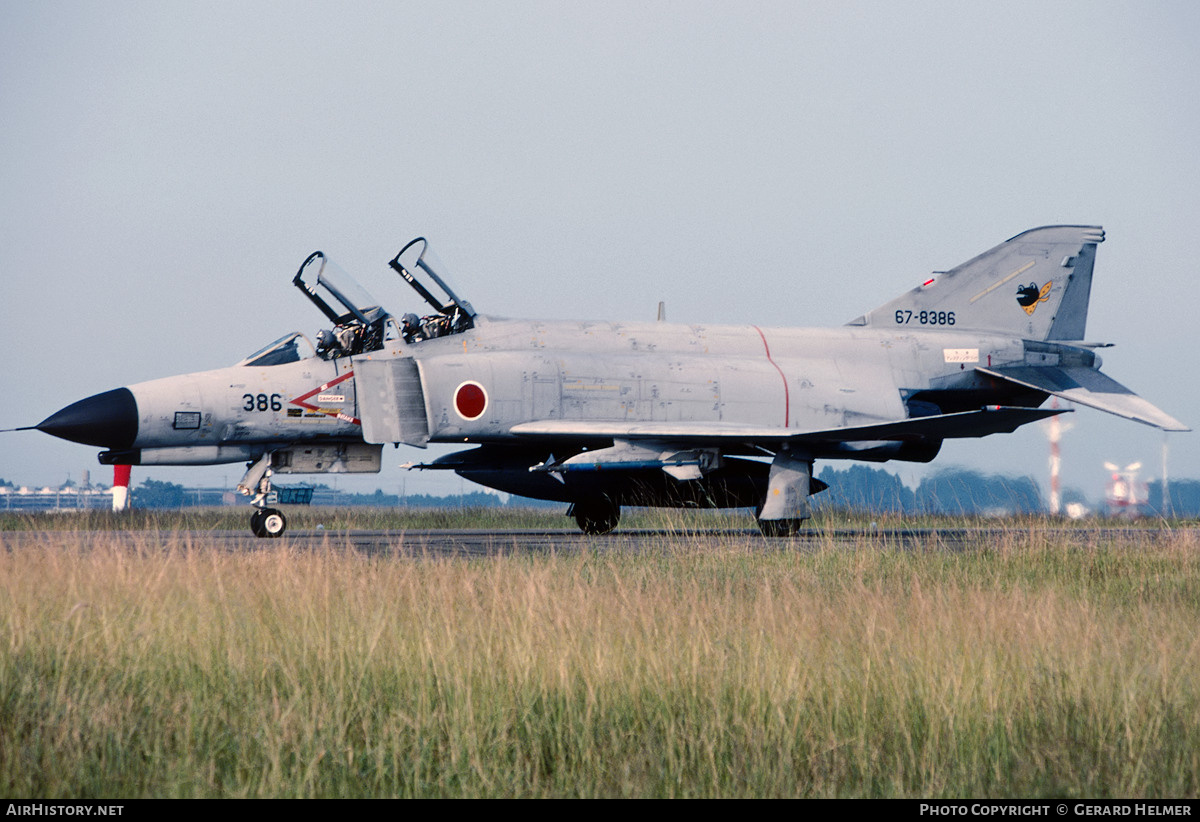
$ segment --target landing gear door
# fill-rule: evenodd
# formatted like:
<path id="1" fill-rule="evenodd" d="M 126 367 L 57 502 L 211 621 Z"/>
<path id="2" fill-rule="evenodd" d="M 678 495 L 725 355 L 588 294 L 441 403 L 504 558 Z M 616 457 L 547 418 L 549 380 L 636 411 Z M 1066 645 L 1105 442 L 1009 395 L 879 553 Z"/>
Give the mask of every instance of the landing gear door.
<path id="1" fill-rule="evenodd" d="M 429 427 L 418 365 L 411 357 L 395 359 L 358 361 L 355 366 L 355 380 L 364 440 L 368 443 L 379 444 L 391 442 L 425 447 L 429 439 Z"/>

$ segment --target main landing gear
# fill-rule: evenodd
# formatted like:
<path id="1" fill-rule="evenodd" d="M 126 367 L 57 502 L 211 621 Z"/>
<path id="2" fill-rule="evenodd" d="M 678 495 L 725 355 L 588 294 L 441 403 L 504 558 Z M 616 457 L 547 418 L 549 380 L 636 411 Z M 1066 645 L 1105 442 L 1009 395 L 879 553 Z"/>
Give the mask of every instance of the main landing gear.
<path id="1" fill-rule="evenodd" d="M 809 496 L 825 488 L 825 484 L 813 478 L 813 462 L 807 455 L 789 452 L 785 449 L 777 452 L 770 468 L 767 492 L 756 513 L 757 523 L 762 534 L 767 537 L 790 537 L 800 532 L 803 521 L 811 516 Z"/>
<path id="2" fill-rule="evenodd" d="M 804 519 L 788 519 L 766 520 L 757 518 L 757 524 L 762 535 L 769 538 L 794 536 L 802 530 Z"/>
<path id="3" fill-rule="evenodd" d="M 620 507 L 606 498 L 598 498 L 580 502 L 573 503 L 568 511 L 568 515 L 573 515 L 582 533 L 592 535 L 608 534 L 615 529 L 620 519 Z"/>
<path id="4" fill-rule="evenodd" d="M 568 510 L 568 516 L 573 516 L 581 531 L 589 535 L 601 535 L 611 533 L 617 526 L 620 519 L 620 506 L 605 498 L 596 498 L 573 503 Z M 773 538 L 794 536 L 802 531 L 805 518 L 762 519 L 759 515 L 756 520 L 761 533 L 766 537 Z M 757 514 L 761 515 L 761 507 Z"/>

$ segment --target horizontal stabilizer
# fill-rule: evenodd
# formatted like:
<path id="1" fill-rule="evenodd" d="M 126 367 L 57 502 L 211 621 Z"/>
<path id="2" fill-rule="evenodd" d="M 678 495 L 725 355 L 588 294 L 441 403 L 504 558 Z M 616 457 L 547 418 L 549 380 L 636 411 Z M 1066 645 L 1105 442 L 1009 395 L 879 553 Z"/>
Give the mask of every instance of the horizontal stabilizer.
<path id="1" fill-rule="evenodd" d="M 1012 366 L 1014 367 L 977 368 L 977 372 L 1061 397 L 1066 400 L 1169 431 L 1189 431 L 1188 427 L 1123 386 L 1095 369 L 1079 366 Z"/>

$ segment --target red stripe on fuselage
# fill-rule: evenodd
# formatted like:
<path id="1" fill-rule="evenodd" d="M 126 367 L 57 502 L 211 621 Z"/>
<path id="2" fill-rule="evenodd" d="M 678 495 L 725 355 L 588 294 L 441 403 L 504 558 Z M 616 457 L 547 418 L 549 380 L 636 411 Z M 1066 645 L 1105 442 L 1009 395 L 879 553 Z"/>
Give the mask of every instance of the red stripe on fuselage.
<path id="1" fill-rule="evenodd" d="M 353 369 L 335 379 L 321 385 L 316 388 L 289 401 L 290 403 L 312 411 L 319 412 L 361 426 L 361 421 L 357 418 L 347 415 L 342 412 L 336 412 L 306 402 L 309 398 L 354 376 Z"/>
<path id="2" fill-rule="evenodd" d="M 752 326 L 759 335 L 763 343 L 767 360 L 778 372 L 783 382 L 785 401 L 784 429 L 789 427 L 790 409 L 790 397 L 787 379 L 779 365 L 772 359 L 768 343 L 763 333 L 760 328 L 756 326 Z"/>

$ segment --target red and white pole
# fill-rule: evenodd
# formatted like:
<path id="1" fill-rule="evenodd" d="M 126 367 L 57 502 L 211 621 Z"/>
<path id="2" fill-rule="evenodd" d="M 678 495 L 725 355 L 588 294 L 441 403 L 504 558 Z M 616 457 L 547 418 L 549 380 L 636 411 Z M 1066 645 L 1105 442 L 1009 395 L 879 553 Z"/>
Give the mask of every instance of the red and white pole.
<path id="1" fill-rule="evenodd" d="M 1048 419 L 1049 432 L 1048 437 L 1050 445 L 1050 487 L 1049 514 L 1054 517 L 1059 516 L 1061 508 L 1060 478 L 1061 464 L 1060 442 L 1061 436 L 1061 429 L 1059 415 L 1054 415 Z M 1057 396 L 1052 401 L 1052 408 L 1058 408 Z"/>
<path id="2" fill-rule="evenodd" d="M 125 511 L 129 506 L 129 487 L 131 471 L 131 465 L 117 465 L 113 466 L 113 486 L 112 511 Z"/>

